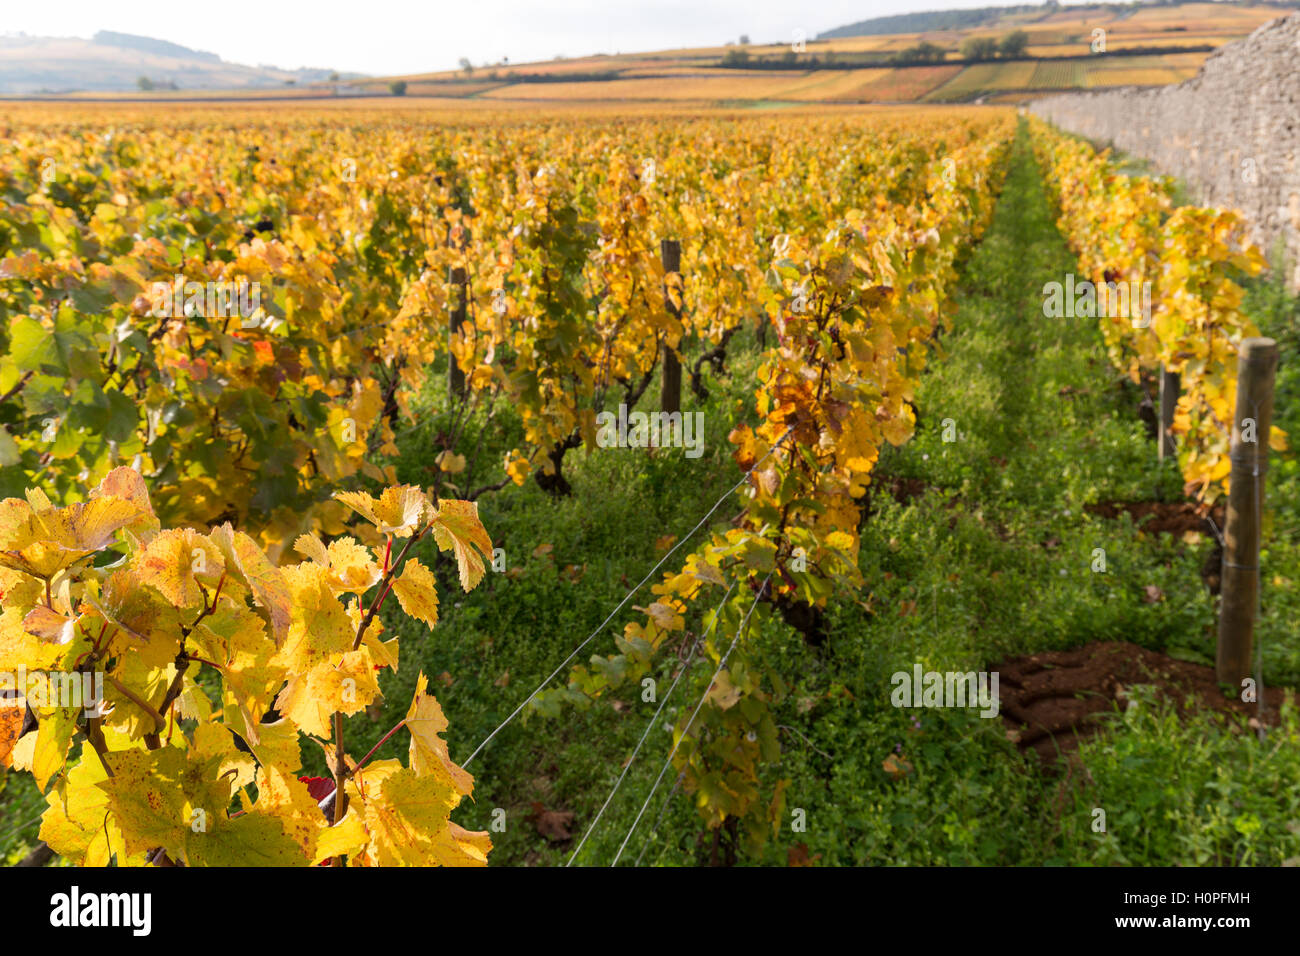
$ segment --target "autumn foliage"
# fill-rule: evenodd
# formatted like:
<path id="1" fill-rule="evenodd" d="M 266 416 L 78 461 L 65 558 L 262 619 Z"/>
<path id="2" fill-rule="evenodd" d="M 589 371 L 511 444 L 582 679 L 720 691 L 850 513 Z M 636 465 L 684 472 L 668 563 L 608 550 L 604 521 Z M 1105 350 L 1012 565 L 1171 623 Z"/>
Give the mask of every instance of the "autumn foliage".
<path id="1" fill-rule="evenodd" d="M 299 563 L 276 566 L 250 536 L 225 524 L 208 531 L 161 527 L 140 474 L 119 466 L 80 502 L 59 509 L 39 490 L 0 502 L 0 671 L 26 677 L 10 689 L 0 741 L 0 765 L 30 772 L 47 796 L 40 836 L 56 853 L 77 864 L 306 865 L 328 860 L 356 865 L 484 865 L 491 845 L 487 834 L 464 831 L 449 815 L 473 789 L 473 778 L 451 760 L 442 734 L 448 725 L 422 674 L 401 728 L 410 737 L 407 761 L 348 758 L 342 737 L 345 716 L 361 711 L 379 696 L 378 674 L 398 667 L 397 640 L 384 640 L 378 611 L 391 592 L 404 612 L 434 627 L 439 603 L 432 572 L 406 552 L 427 533 L 453 556 L 466 591 L 478 584 L 493 547 L 472 503 L 445 499 L 434 504 L 414 486 L 388 487 L 378 499 L 364 493 L 338 493 L 337 500 L 360 517 L 370 548 L 345 535 L 325 544 L 313 534 L 298 538 Z M 300 776 L 302 743 L 323 747 L 335 776 L 323 801 Z M 103 674 L 103 700 L 68 705 L 55 675 Z M 333 799 L 340 784 L 346 800 Z"/>
<path id="2" fill-rule="evenodd" d="M 1131 300 L 1127 313 L 1098 317 L 1112 363 L 1135 383 L 1164 369 L 1180 375 L 1180 393 L 1172 427 L 1187 493 L 1210 503 L 1228 492 L 1231 424 L 1237 389 L 1237 352 L 1242 340 L 1260 333 L 1241 309 L 1244 291 L 1238 279 L 1260 273 L 1266 264 L 1259 250 L 1248 241 L 1246 221 L 1237 211 L 1184 206 L 1174 209 L 1169 180 L 1123 174 L 1108 154 L 1032 120 L 1035 148 L 1059 213 L 1058 226 L 1077 255 L 1084 275 L 1100 289 L 1108 283 L 1151 282 L 1151 314 L 1140 316 Z M 1276 451 L 1286 449 L 1286 434 L 1274 425 L 1269 438 Z"/>

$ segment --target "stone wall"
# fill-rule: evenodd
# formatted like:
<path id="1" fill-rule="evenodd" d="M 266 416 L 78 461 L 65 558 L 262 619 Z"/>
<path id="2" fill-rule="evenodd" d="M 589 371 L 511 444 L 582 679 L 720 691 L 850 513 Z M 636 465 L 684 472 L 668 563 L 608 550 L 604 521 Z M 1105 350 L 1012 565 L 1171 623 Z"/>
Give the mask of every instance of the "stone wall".
<path id="1" fill-rule="evenodd" d="M 1254 240 L 1276 265 L 1275 246 L 1280 238 L 1284 244 L 1288 283 L 1300 289 L 1300 13 L 1270 21 L 1245 39 L 1226 45 L 1210 55 L 1196 77 L 1174 86 L 1149 89 L 1128 87 L 1111 91 L 1059 95 L 1031 102 L 1028 110 L 1061 128 L 1149 160 L 1158 171 L 1183 179 L 1200 205 L 1238 209 L 1249 219 Z"/>

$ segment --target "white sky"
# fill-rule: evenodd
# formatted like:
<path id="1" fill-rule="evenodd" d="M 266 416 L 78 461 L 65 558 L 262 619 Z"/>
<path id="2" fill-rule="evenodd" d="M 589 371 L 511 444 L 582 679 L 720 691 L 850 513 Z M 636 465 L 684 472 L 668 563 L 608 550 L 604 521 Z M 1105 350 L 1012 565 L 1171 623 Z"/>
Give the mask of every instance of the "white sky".
<path id="1" fill-rule="evenodd" d="M 918 11 L 1000 5 L 989 0 L 591 0 L 209 0 L 0 0 L 0 31 L 43 36 L 91 36 L 100 29 L 150 36 L 216 54 L 229 62 L 290 68 L 317 67 L 384 75 L 454 69 L 462 56 L 479 65 L 508 57 L 512 63 L 566 56 L 717 45 L 747 33 L 753 43 L 787 42 L 797 27 L 811 39 L 822 31 L 877 16 Z"/>

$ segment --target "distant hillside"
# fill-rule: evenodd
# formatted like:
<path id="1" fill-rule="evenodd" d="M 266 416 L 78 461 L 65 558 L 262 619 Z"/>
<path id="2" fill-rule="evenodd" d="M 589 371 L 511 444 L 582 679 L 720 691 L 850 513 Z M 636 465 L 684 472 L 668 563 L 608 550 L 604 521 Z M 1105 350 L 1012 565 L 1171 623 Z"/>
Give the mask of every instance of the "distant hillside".
<path id="1" fill-rule="evenodd" d="M 1023 6 L 991 7 L 963 10 L 932 11 L 877 17 L 827 31 L 818 35 L 818 39 L 828 39 L 861 36 L 890 35 L 969 29 L 994 23 L 1008 15 L 1039 12 L 1046 15 L 1051 9 L 1043 5 Z"/>
<path id="2" fill-rule="evenodd" d="M 330 80 L 333 72 L 327 69 L 284 69 L 228 63 L 215 54 L 193 50 L 182 45 L 142 36 L 102 31 L 92 39 L 0 35 L 0 94 L 19 94 L 134 91 L 142 87 L 154 90 L 234 90 L 296 87 Z M 337 77 L 343 80 L 359 78 L 362 74 L 351 73 Z"/>
<path id="3" fill-rule="evenodd" d="M 1079 16 L 1106 14 L 1113 20 L 1126 19 L 1141 11 L 1157 10 L 1173 13 L 1183 6 L 1205 7 L 1203 0 L 1149 0 L 1136 2 L 1079 4 L 1063 5 L 1059 3 L 1009 6 L 995 6 L 965 10 L 932 11 L 872 18 L 820 33 L 818 39 L 929 33 L 945 31 L 1014 26 L 1062 20 Z M 1228 11 L 1235 9 L 1270 7 L 1278 9 L 1279 14 L 1300 5 L 1299 0 L 1215 0 L 1213 7 Z"/>
<path id="4" fill-rule="evenodd" d="M 141 36 L 101 30 L 93 36 L 93 43 L 136 50 L 161 56 L 198 60 L 213 63 L 221 63 L 221 58 L 214 53 L 202 52 L 168 41 Z"/>

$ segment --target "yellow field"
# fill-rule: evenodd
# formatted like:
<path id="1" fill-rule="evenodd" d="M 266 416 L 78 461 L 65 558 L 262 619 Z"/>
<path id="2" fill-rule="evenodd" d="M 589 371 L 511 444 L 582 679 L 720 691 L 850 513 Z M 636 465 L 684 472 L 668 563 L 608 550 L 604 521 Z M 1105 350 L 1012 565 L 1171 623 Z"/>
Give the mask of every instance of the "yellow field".
<path id="1" fill-rule="evenodd" d="M 698 100 L 763 99 L 780 98 L 784 92 L 806 80 L 806 74 L 729 72 L 734 76 L 690 76 L 651 78 L 637 78 L 600 83 L 588 82 L 560 82 L 521 84 L 499 87 L 483 94 L 484 98 L 512 100 L 577 100 L 596 99 L 627 100 Z"/>
<path id="2" fill-rule="evenodd" d="M 1091 88 L 1134 85 L 1145 86 L 1165 85 L 1177 82 L 1185 78 L 1181 72 L 1173 69 L 1156 67 L 1140 68 L 1091 71 L 1087 72 L 1084 85 Z"/>
<path id="3" fill-rule="evenodd" d="M 963 68 L 958 65 L 896 69 L 863 87 L 859 92 L 862 98 L 880 102 L 901 102 L 919 100 L 932 90 L 958 74 Z"/>
<path id="4" fill-rule="evenodd" d="M 894 71 L 887 68 L 869 68 L 854 71 L 818 72 L 811 74 L 807 84 L 792 87 L 783 94 L 783 98 L 801 101 L 820 101 L 851 100 L 863 98 L 858 95 L 860 90 Z"/>

